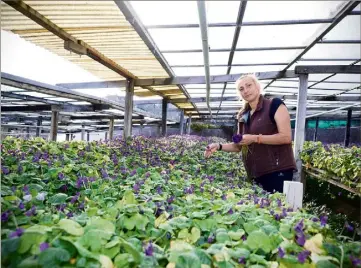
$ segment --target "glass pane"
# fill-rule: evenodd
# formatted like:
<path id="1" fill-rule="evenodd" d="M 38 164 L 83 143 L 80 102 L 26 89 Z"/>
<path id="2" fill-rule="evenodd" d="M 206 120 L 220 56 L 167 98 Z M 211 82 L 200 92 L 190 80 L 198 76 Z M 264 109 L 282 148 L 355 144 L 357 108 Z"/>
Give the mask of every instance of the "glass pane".
<path id="1" fill-rule="evenodd" d="M 207 15 L 207 19 L 208 23 L 217 23 L 236 22 L 239 8 L 240 4 L 240 1 L 207 1 L 206 3 Z"/>
<path id="2" fill-rule="evenodd" d="M 348 61 L 326 61 L 328 62 L 322 61 L 298 61 L 298 62 L 292 65 L 289 69 L 290 70 L 294 70 L 295 68 L 295 66 L 302 65 L 322 65 L 349 65 L 354 62 Z"/>
<path id="3" fill-rule="evenodd" d="M 30 96 L 43 98 L 52 97 L 51 95 L 41 93 L 35 92 L 25 92 L 21 93 L 21 94 Z"/>
<path id="4" fill-rule="evenodd" d="M 254 21 L 269 21 L 290 20 L 313 19 L 320 19 L 331 18 L 335 15 L 335 11 L 340 10 L 341 6 L 346 3 L 342 1 L 249 1 L 247 4 L 247 8 L 245 13 L 244 20 L 245 22 Z"/>
<path id="5" fill-rule="evenodd" d="M 313 87 L 314 88 L 334 89 L 351 89 L 359 85 L 357 84 L 351 84 L 345 83 L 347 84 L 335 83 L 330 83 L 325 82 L 318 84 Z M 328 81 L 327 79 L 326 81 Z"/>
<path id="6" fill-rule="evenodd" d="M 337 58 L 344 59 L 352 58 L 353 59 L 359 59 L 360 57 L 360 44 L 317 44 L 309 50 L 304 56 L 304 58 L 327 59 Z"/>
<path id="7" fill-rule="evenodd" d="M 324 39 L 327 40 L 360 40 L 360 16 L 347 16 L 339 23 L 326 35 Z"/>
<path id="8" fill-rule="evenodd" d="M 54 97 L 50 98 L 45 98 L 52 101 L 62 101 L 69 102 L 73 102 L 76 100 L 72 99 L 59 97 Z"/>
<path id="9" fill-rule="evenodd" d="M 283 25 L 261 26 L 252 26 L 242 27 L 240 34 L 238 43 L 236 48 L 263 47 L 292 46 L 304 46 L 309 44 L 309 40 L 310 36 L 314 35 L 322 25 L 320 24 L 306 24 L 304 25 L 300 24 L 298 25 Z M 248 9 L 248 3 L 247 6 Z"/>
<path id="10" fill-rule="evenodd" d="M 136 12 L 144 25 L 152 25 L 183 24 L 198 24 L 199 22 L 198 14 L 197 9 L 197 3 L 194 1 L 130 1 Z"/>
<path id="11" fill-rule="evenodd" d="M 360 4 L 353 10 L 356 11 L 360 11 L 361 10 L 360 6 L 361 8 L 361 4 Z"/>
<path id="12" fill-rule="evenodd" d="M 336 74 L 336 75 L 328 79 L 328 81 L 343 81 L 352 82 L 356 82 L 360 83 L 360 75 L 358 74 Z"/>
<path id="13" fill-rule="evenodd" d="M 211 50 L 214 49 L 225 48 L 230 49 L 232 45 L 233 39 L 234 37 L 235 27 L 209 27 L 208 30 L 208 34 L 209 46 Z"/>
<path id="14" fill-rule="evenodd" d="M 232 67 L 231 72 L 231 74 L 244 73 L 248 73 L 265 72 L 276 71 L 280 71 L 286 67 L 286 65 L 267 65 L 265 66 L 245 66 L 240 67 L 236 66 L 237 67 Z"/>
<path id="15" fill-rule="evenodd" d="M 19 89 L 19 88 L 12 87 L 5 85 L 1 85 L 1 91 L 6 91 L 4 92 L 13 91 L 15 92 L 16 90 L 19 94 L 20 91 L 24 91 L 23 89 Z"/>
<path id="16" fill-rule="evenodd" d="M 203 58 L 203 54 L 201 53 L 165 53 L 163 54 L 167 61 L 171 66 L 174 65 L 203 65 L 204 63 Z"/>
<path id="17" fill-rule="evenodd" d="M 177 76 L 203 76 L 205 75 L 205 71 L 204 67 L 174 67 L 172 68 L 176 75 Z M 210 75 L 222 75 L 226 74 L 227 70 L 227 67 L 210 67 Z"/>
<path id="18" fill-rule="evenodd" d="M 149 29 L 148 31 L 151 35 L 156 44 L 160 50 L 179 50 L 198 49 L 202 49 L 202 45 L 201 32 L 199 28 L 177 28 L 173 29 Z"/>
<path id="19" fill-rule="evenodd" d="M 297 54 L 301 53 L 302 50 L 278 50 L 274 51 L 241 51 L 235 52 L 233 62 L 233 64 L 244 64 L 265 63 L 269 63 L 290 62 Z"/>

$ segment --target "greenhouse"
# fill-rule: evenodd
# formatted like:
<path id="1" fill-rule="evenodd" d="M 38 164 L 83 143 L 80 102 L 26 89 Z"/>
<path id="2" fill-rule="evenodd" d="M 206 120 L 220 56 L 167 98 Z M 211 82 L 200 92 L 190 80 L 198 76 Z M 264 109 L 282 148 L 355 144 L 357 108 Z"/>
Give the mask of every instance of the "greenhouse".
<path id="1" fill-rule="evenodd" d="M 165 267 L 169 268 L 258 267 L 284 268 L 293 267 L 361 267 L 361 16 L 361 1 L 35 1 L 6 0 L 1 2 L 1 267 Z"/>

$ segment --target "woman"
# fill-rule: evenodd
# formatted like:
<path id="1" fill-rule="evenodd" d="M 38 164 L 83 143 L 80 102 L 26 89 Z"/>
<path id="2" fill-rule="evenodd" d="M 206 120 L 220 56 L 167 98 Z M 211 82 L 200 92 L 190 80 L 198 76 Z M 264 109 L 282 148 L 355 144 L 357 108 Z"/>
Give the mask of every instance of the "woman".
<path id="1" fill-rule="evenodd" d="M 234 143 L 220 144 L 211 144 L 207 146 L 205 153 L 206 158 L 210 157 L 212 153 L 218 150 L 229 152 L 240 152 L 243 145 L 248 147 L 247 152 L 242 159 L 246 170 L 249 177 L 255 180 L 265 190 L 269 192 L 283 192 L 283 182 L 292 180 L 294 170 L 296 170 L 296 166 L 292 148 L 292 143 L 290 117 L 287 109 L 282 100 L 277 98 L 271 99 L 264 98 L 261 94 L 261 87 L 259 82 L 254 75 L 245 75 L 238 79 L 236 85 L 238 93 L 245 103 L 244 109 L 239 112 L 238 117 L 238 134 L 243 134 L 240 142 L 234 140 Z"/>

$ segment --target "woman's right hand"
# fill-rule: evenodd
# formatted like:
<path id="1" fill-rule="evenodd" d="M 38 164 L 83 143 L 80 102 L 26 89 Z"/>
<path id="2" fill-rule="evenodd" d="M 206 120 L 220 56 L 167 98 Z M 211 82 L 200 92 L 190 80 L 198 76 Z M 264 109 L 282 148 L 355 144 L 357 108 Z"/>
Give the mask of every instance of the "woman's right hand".
<path id="1" fill-rule="evenodd" d="M 213 144 L 209 144 L 206 148 L 205 152 L 204 153 L 204 157 L 207 158 L 208 158 L 215 152 L 219 149 L 219 144 L 215 143 L 211 143 Z"/>

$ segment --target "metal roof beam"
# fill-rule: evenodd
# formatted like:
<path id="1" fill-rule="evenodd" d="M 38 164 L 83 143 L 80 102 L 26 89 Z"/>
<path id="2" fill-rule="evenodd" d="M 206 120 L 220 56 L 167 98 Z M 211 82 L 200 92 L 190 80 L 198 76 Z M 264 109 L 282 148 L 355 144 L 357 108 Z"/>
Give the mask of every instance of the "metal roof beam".
<path id="1" fill-rule="evenodd" d="M 111 106 L 104 104 L 95 104 L 93 105 L 58 105 L 60 106 L 52 105 L 38 105 L 30 106 L 32 105 L 22 106 L 2 106 L 1 109 L 2 112 L 35 112 L 52 111 L 57 110 L 55 111 L 72 112 L 93 112 L 111 108 L 109 107 Z"/>
<path id="2" fill-rule="evenodd" d="M 2 97 L 12 98 L 25 101 L 33 101 L 45 103 L 51 105 L 63 105 L 67 103 L 63 102 L 50 100 L 43 98 L 26 95 L 13 93 L 2 91 L 1 94 Z M 17 100 L 16 101 L 17 103 Z"/>
<path id="3" fill-rule="evenodd" d="M 309 19 L 305 20 L 290 20 L 270 21 L 266 21 L 246 22 L 242 22 L 242 26 L 265 26 L 282 25 L 286 25 L 309 24 L 321 24 L 332 23 L 334 19 Z M 175 24 L 171 25 L 149 25 L 145 27 L 148 29 L 161 29 L 184 28 L 199 28 L 199 24 Z M 209 23 L 208 27 L 233 27 L 237 26 L 237 23 Z M 348 14 L 351 15 L 361 15 L 360 11 L 353 11 Z"/>
<path id="4" fill-rule="evenodd" d="M 171 85 L 176 84 L 205 84 L 205 76 L 188 76 L 184 77 L 178 76 L 173 78 L 143 79 L 139 79 L 135 80 L 136 86 L 141 86 L 145 85 L 152 86 Z M 266 80 L 276 78 L 294 78 L 298 76 L 292 71 L 288 71 L 284 72 L 274 71 L 276 72 L 260 72 L 256 74 L 259 80 Z M 235 82 L 243 73 L 239 74 L 225 75 L 220 75 L 210 76 L 211 83 Z"/>
<path id="5" fill-rule="evenodd" d="M 331 73 L 356 74 L 360 74 L 361 68 L 361 66 L 355 65 L 304 65 L 300 65 L 295 67 L 295 73 L 298 74 L 324 74 Z"/>
<path id="6" fill-rule="evenodd" d="M 126 106 L 122 103 L 113 101 L 103 98 L 93 96 L 75 91 L 65 88 L 51 85 L 21 77 L 2 72 L 1 73 L 1 84 L 7 85 L 13 87 L 27 90 L 35 92 L 39 92 L 45 94 L 53 95 L 59 97 L 64 97 L 80 101 L 85 101 L 89 102 L 93 104 L 105 104 L 110 105 L 112 108 L 124 111 Z M 133 113 L 149 117 L 160 118 L 160 116 L 144 111 L 140 109 L 134 108 Z"/>
<path id="7" fill-rule="evenodd" d="M 305 46 L 285 46 L 283 47 L 263 47 L 243 48 L 234 48 L 233 51 L 231 47 L 231 49 L 224 48 L 216 49 L 210 49 L 209 52 L 230 52 L 234 51 L 238 52 L 247 51 L 262 51 L 281 50 L 291 50 L 304 49 L 307 47 Z M 192 49 L 190 50 L 166 50 L 160 51 L 163 53 L 200 53 L 203 51 L 200 49 Z"/>
<path id="8" fill-rule="evenodd" d="M 285 71 L 289 68 L 295 63 L 300 60 L 302 56 L 306 54 L 312 47 L 320 41 L 341 21 L 356 8 L 359 3 L 360 5 L 360 1 L 355 1 L 353 2 L 351 1 L 346 3 L 343 7 L 336 15 L 332 20 L 331 24 L 326 27 L 308 46 L 298 55 L 282 70 Z M 276 79 L 272 79 L 272 81 L 266 85 L 265 89 L 266 88 L 272 84 Z"/>

